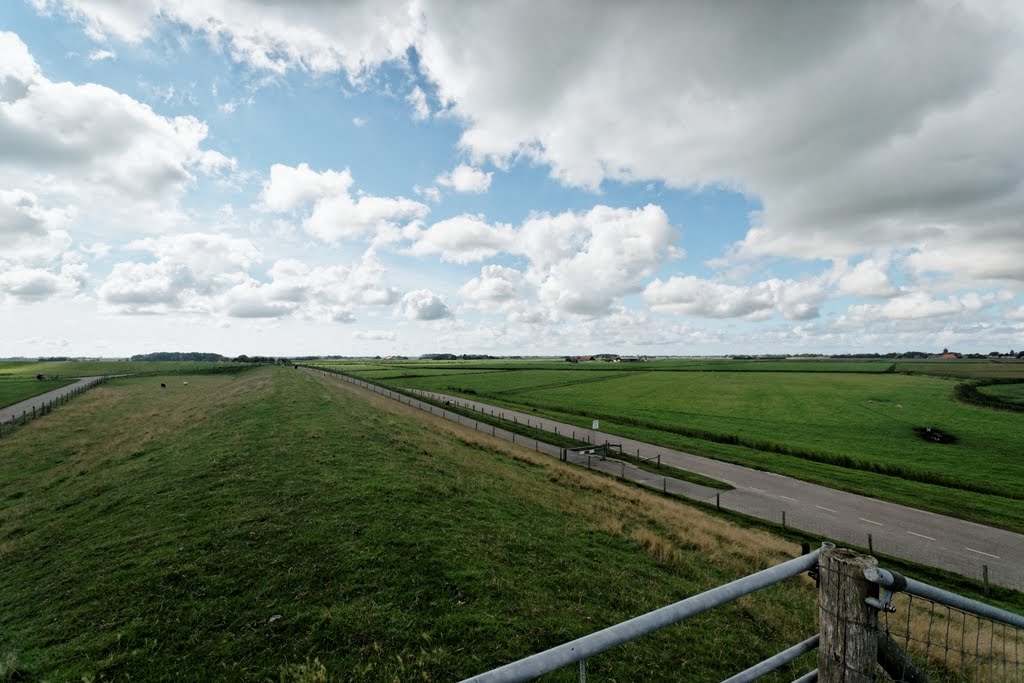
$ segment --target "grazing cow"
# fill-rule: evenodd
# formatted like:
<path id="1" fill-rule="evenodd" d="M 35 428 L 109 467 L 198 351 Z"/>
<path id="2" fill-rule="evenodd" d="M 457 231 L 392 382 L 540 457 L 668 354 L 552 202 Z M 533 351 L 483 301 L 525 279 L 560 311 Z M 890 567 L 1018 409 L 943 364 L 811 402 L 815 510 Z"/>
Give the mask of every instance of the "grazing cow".
<path id="1" fill-rule="evenodd" d="M 160 384 L 161 388 L 166 388 L 166 384 L 164 383 L 162 383 Z"/>
<path id="2" fill-rule="evenodd" d="M 189 384 L 188 381 L 183 381 L 183 385 L 187 386 Z"/>

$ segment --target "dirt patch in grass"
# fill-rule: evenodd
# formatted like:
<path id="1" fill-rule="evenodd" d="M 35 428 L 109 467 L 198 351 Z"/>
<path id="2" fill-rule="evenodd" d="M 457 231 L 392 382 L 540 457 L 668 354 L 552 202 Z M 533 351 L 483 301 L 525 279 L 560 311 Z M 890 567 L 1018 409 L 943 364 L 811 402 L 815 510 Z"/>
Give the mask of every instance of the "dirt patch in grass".
<path id="1" fill-rule="evenodd" d="M 922 439 L 931 443 L 944 444 L 955 444 L 958 440 L 956 436 L 950 433 L 934 427 L 915 427 L 914 432 Z"/>

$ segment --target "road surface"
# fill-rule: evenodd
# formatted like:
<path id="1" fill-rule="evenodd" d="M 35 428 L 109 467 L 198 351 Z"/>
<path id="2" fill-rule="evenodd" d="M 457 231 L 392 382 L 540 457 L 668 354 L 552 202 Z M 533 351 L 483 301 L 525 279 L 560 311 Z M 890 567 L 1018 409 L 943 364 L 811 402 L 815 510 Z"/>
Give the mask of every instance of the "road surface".
<path id="1" fill-rule="evenodd" d="M 1024 591 L 1024 535 L 798 480 L 614 435 L 445 394 L 416 390 L 421 395 L 554 433 L 592 442 L 620 444 L 625 453 L 643 458 L 661 457 L 661 463 L 707 476 L 735 487 L 727 492 L 653 475 L 618 461 L 590 459 L 593 467 L 649 486 L 710 503 L 718 502 L 724 508 L 853 544 L 886 554 L 980 579 L 986 570 L 992 583 Z M 472 420 L 349 377 L 331 375 L 459 422 L 555 455 L 559 449 L 523 436 L 513 437 L 505 430 L 477 424 Z"/>

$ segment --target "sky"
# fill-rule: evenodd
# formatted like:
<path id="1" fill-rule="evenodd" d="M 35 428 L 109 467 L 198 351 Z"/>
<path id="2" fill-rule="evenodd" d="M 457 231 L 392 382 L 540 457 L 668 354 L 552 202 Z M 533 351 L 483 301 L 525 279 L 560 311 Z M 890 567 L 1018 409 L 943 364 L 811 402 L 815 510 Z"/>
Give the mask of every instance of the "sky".
<path id="1" fill-rule="evenodd" d="M 326 0 L 8 0 L 0 4 L 0 356 L 121 356 L 159 351 L 200 351 L 236 355 L 417 355 L 425 353 L 718 355 L 925 351 L 1002 352 L 1024 348 L 1024 13 L 1017 2 L 635 2 L 337 2 Z"/>

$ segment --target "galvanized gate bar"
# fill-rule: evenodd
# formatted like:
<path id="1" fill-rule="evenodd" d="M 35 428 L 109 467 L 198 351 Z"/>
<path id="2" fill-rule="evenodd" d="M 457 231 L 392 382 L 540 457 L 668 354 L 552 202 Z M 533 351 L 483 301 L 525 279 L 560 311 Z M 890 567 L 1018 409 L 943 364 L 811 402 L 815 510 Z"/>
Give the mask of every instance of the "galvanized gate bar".
<path id="1" fill-rule="evenodd" d="M 812 569 L 816 567 L 822 548 L 810 553 L 683 600 L 550 649 L 467 679 L 462 683 L 515 683 L 530 680 L 688 618 Z"/>
<path id="2" fill-rule="evenodd" d="M 748 683 L 780 668 L 804 654 L 817 648 L 820 638 L 819 633 L 811 637 L 727 679 L 722 683 Z"/>
<path id="3" fill-rule="evenodd" d="M 868 567 L 864 573 L 867 580 L 882 587 L 904 592 L 993 620 L 1020 628 L 1024 628 L 1024 617 L 1002 609 L 964 597 L 901 575 L 895 572 L 877 567 Z"/>
<path id="4" fill-rule="evenodd" d="M 818 669 L 815 669 L 794 680 L 792 683 L 814 683 L 818 680 L 819 674 Z"/>

